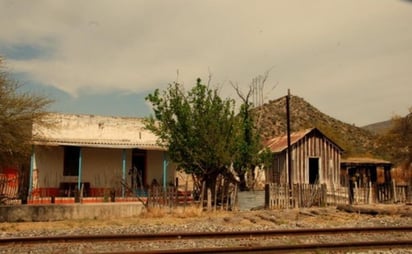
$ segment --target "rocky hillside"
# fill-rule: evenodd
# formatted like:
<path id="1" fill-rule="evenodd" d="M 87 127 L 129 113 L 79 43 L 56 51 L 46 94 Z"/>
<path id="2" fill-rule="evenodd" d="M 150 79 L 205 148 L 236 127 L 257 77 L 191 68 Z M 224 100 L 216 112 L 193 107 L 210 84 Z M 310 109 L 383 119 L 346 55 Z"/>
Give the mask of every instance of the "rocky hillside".
<path id="1" fill-rule="evenodd" d="M 392 120 L 387 120 L 389 121 L 384 121 L 371 124 L 362 127 L 362 128 L 367 130 L 373 133 L 378 134 L 383 134 L 389 130 L 392 126 Z"/>
<path id="2" fill-rule="evenodd" d="M 290 100 L 291 128 L 291 132 L 309 128 L 316 127 L 327 136 L 339 145 L 345 150 L 344 156 L 352 156 L 371 155 L 376 145 L 376 140 L 370 131 L 343 122 L 333 118 L 321 112 L 303 99 L 297 96 L 292 95 Z M 286 134 L 286 98 L 282 97 L 268 102 L 261 106 L 254 108 L 252 112 L 256 115 L 256 120 L 259 124 L 262 130 L 262 138 L 265 140 L 272 137 Z"/>

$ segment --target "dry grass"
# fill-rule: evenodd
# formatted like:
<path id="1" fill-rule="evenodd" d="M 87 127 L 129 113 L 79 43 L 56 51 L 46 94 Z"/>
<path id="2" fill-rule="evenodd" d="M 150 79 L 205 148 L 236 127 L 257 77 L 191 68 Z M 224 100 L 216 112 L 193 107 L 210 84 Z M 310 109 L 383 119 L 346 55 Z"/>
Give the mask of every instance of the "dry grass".
<path id="1" fill-rule="evenodd" d="M 372 216 L 355 213 L 348 213 L 337 210 L 334 208 L 320 208 L 280 210 L 266 211 L 268 210 L 256 211 L 230 212 L 224 211 L 207 212 L 202 210 L 196 206 L 184 208 L 180 207 L 172 209 L 168 208 L 151 208 L 137 216 L 126 218 L 100 219 L 91 219 L 73 220 L 50 222 L 28 222 L 10 223 L 6 222 L 0 223 L 0 232 L 4 233 L 11 232 L 34 231 L 45 231 L 68 230 L 76 228 L 80 228 L 117 227 L 134 225 L 138 226 L 145 225 L 178 225 L 188 223 L 197 223 L 216 224 L 237 227 L 250 228 L 251 224 L 273 224 L 280 225 L 284 224 L 315 225 L 342 226 L 352 222 L 368 220 L 374 216 Z M 412 217 L 412 208 L 408 206 L 373 205 L 368 207 L 375 209 L 385 209 L 386 216 L 393 213 L 399 215 L 390 215 L 395 217 L 404 216 Z"/>
<path id="2" fill-rule="evenodd" d="M 140 217 L 145 218 L 162 218 L 167 217 L 188 218 L 199 217 L 204 216 L 204 213 L 201 208 L 200 208 L 196 206 L 190 206 L 188 207 L 178 207 L 173 209 L 169 208 L 158 208 L 160 207 L 147 208 L 140 216 Z"/>
<path id="3" fill-rule="evenodd" d="M 186 208 L 178 207 L 173 209 L 167 208 L 150 208 L 144 211 L 139 215 L 133 217 L 123 218 L 101 219 L 85 219 L 60 221 L 40 222 L 18 222 L 12 223 L 6 222 L 0 223 L 0 232 L 17 232 L 31 230 L 37 230 L 41 231 L 46 230 L 63 230 L 77 228 L 106 227 L 134 225 L 149 224 L 154 224 L 158 225 L 165 224 L 178 224 L 196 220 L 197 221 L 206 220 L 212 218 L 219 218 L 227 216 L 233 216 L 233 213 L 225 211 L 207 212 L 196 206 L 187 206 Z"/>

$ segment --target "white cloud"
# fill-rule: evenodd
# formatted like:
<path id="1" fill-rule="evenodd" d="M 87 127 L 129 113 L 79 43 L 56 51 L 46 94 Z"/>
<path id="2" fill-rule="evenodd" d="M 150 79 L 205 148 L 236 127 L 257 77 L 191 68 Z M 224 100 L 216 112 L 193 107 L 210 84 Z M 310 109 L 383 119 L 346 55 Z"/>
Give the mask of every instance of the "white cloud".
<path id="1" fill-rule="evenodd" d="M 178 68 L 181 80 L 191 85 L 198 76 L 206 78 L 210 68 L 215 82 L 236 81 L 245 87 L 253 77 L 273 67 L 270 77 L 272 83 L 278 81 L 279 85 L 273 96 L 284 93 L 288 88 L 330 114 L 349 122 L 364 123 L 383 120 L 389 116 L 385 109 L 399 111 L 407 109 L 400 98 L 391 100 L 393 107 L 369 98 L 379 98 L 389 101 L 387 97 L 388 91 L 399 90 L 398 97 L 410 93 L 410 79 L 409 69 L 412 56 L 412 5 L 402 1 L 334 1 L 326 0 L 306 2 L 302 1 L 78 1 L 4 1 L 0 2 L 0 45 L 12 45 L 17 44 L 38 46 L 47 51 L 47 57 L 22 60 L 8 59 L 8 65 L 17 72 L 24 72 L 37 82 L 55 86 L 74 95 L 86 87 L 91 91 L 102 91 L 116 88 L 138 92 L 153 89 L 174 80 Z M 368 110 L 374 109 L 381 113 L 373 118 L 369 112 L 356 113 L 348 101 L 352 101 L 358 110 L 364 106 Z M 224 89 L 226 94 L 233 93 L 230 89 Z"/>

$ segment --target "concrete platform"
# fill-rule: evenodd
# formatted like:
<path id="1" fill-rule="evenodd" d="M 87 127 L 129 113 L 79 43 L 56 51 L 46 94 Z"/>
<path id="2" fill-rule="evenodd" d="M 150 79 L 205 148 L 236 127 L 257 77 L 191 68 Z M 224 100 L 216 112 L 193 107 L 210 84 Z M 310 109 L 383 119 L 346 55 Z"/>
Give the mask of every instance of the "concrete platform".
<path id="1" fill-rule="evenodd" d="M 84 219 L 106 219 L 139 216 L 144 209 L 144 205 L 140 202 L 130 202 L 124 203 L 118 202 L 108 203 L 80 204 L 49 204 L 27 205 L 6 205 L 0 206 L 0 222 L 24 222 L 69 220 Z"/>

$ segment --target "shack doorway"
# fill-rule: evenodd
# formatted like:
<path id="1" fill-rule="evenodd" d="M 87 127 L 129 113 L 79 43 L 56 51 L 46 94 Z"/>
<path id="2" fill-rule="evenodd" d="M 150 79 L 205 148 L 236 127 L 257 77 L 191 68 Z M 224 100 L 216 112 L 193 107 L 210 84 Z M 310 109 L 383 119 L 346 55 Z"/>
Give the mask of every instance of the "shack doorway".
<path id="1" fill-rule="evenodd" d="M 309 184 L 317 184 L 319 181 L 319 158 L 309 158 Z"/>
<path id="2" fill-rule="evenodd" d="M 131 172 L 128 173 L 132 176 L 131 177 L 132 188 L 137 189 L 145 189 L 143 188 L 147 185 L 146 182 L 146 152 L 145 150 L 137 149 L 133 149 L 132 154 L 132 167 Z"/>

